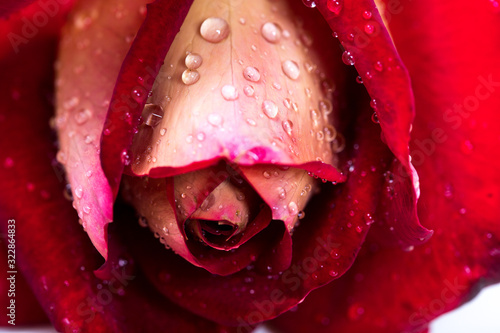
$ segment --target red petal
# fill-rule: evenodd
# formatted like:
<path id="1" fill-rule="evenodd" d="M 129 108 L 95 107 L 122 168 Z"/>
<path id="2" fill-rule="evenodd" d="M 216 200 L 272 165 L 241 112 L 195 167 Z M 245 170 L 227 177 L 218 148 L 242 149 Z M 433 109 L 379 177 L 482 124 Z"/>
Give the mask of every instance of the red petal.
<path id="1" fill-rule="evenodd" d="M 1 72 L 10 80 L 0 80 L 0 98 L 4 101 L 0 109 L 1 142 L 2 150 L 0 154 L 1 167 L 0 180 L 3 186 L 0 196 L 1 233 L 7 233 L 7 220 L 16 219 L 16 257 L 18 265 L 51 320 L 59 331 L 120 332 L 159 332 L 167 328 L 177 332 L 222 332 L 223 328 L 180 309 L 173 304 L 161 298 L 140 273 L 134 271 L 134 263 L 130 260 L 115 268 L 115 279 L 105 282 L 96 279 L 91 272 L 103 261 L 78 224 L 76 215 L 70 203 L 62 195 L 65 186 L 61 167 L 54 161 L 55 153 L 52 131 L 49 127 L 49 118 L 54 113 L 50 102 L 57 37 L 42 30 L 37 37 L 21 52 L 2 59 L 0 63 Z M 38 61 L 32 61 L 35 53 Z"/>
<path id="2" fill-rule="evenodd" d="M 356 68 L 363 79 L 365 87 L 372 98 L 372 105 L 376 111 L 385 141 L 397 159 L 391 167 L 391 171 L 394 175 L 394 182 L 387 185 L 404 192 L 405 195 L 394 196 L 390 204 L 386 204 L 387 198 L 381 199 L 381 207 L 387 214 L 386 223 L 392 226 L 400 244 L 404 246 L 409 246 L 425 242 L 433 233 L 421 226 L 416 215 L 416 201 L 418 197 L 418 178 L 410 163 L 408 146 L 410 137 L 410 128 L 414 115 L 414 102 L 408 74 L 384 25 L 373 0 L 367 0 L 357 1 L 347 0 L 345 1 L 317 1 L 318 8 L 338 37 L 343 46 L 354 60 Z M 379 28 L 371 34 L 365 33 L 367 23 Z M 370 13 L 371 20 L 367 20 L 365 12 Z M 339 2 L 339 6 L 331 5 Z"/>
<path id="3" fill-rule="evenodd" d="M 304 327 L 314 332 L 388 332 L 424 332 L 429 321 L 469 300 L 481 287 L 500 280 L 500 229 L 498 221 L 500 210 L 498 203 L 500 195 L 500 158 L 494 152 L 498 151 L 500 127 L 500 99 L 497 93 L 500 86 L 499 45 L 490 41 L 500 39 L 498 11 L 487 1 L 470 6 L 468 1 L 448 1 L 442 2 L 420 1 L 410 2 L 395 8 L 388 7 L 394 40 L 411 74 L 415 94 L 417 115 L 413 133 L 412 150 L 413 161 L 421 176 L 422 195 L 419 204 L 419 211 L 422 221 L 434 229 L 435 234 L 428 243 L 408 253 L 379 247 L 380 231 L 373 229 L 364 252 L 360 255 L 348 275 L 307 299 L 297 312 L 279 319 L 279 326 L 287 332 L 302 332 Z M 463 41 L 472 41 L 476 47 L 472 47 Z"/>
<path id="4" fill-rule="evenodd" d="M 148 93 L 151 89 L 162 62 L 190 7 L 192 0 L 176 1 L 158 0 L 148 5 L 148 13 L 127 56 L 124 61 L 114 90 L 103 133 L 101 145 L 101 157 L 103 170 L 111 186 L 115 198 L 125 163 L 123 157 L 123 151 L 127 156 L 127 150 L 131 145 Z"/>
<path id="5" fill-rule="evenodd" d="M 326 188 L 321 199 L 317 198 L 306 208 L 306 216 L 294 233 L 292 264 L 290 268 L 279 274 L 262 272 L 262 264 L 257 261 L 256 267 L 250 266 L 237 273 L 225 277 L 213 275 L 202 269 L 193 266 L 175 254 L 166 252 L 155 242 L 148 241 L 151 237 L 148 232 L 141 236 L 135 221 L 131 223 L 129 234 L 136 240 L 129 239 L 126 243 L 133 244 L 134 255 L 148 277 L 162 293 L 176 303 L 202 316 L 227 325 L 252 325 L 260 321 L 274 317 L 297 304 L 313 289 L 319 287 L 340 276 L 350 267 L 372 221 L 372 217 L 377 205 L 372 199 L 378 192 L 384 181 L 383 172 L 393 158 L 392 154 L 377 138 L 378 127 L 371 123 L 368 116 L 359 122 L 359 136 L 355 143 L 360 147 L 352 152 L 354 169 L 345 184 L 339 186 L 336 191 Z"/>

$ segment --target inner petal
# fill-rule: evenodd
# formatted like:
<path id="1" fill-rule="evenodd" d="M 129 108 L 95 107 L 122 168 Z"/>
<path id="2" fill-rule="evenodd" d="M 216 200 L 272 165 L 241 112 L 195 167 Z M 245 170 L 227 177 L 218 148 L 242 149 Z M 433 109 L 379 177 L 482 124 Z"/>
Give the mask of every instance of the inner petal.
<path id="1" fill-rule="evenodd" d="M 309 171 L 323 169 L 329 180 L 339 181 L 344 178 L 336 168 L 337 160 L 331 145 L 337 146 L 337 132 L 332 121 L 338 109 L 332 98 L 336 85 L 328 76 L 328 65 L 313 47 L 316 42 L 302 27 L 300 19 L 294 16 L 285 2 L 258 1 L 254 2 L 231 1 L 219 2 L 196 0 L 166 57 L 143 113 L 144 122 L 139 128 L 132 146 L 132 160 L 128 173 L 165 177 L 196 169 L 209 161 L 222 159 L 242 165 L 251 165 L 264 163 L 302 166 Z"/>

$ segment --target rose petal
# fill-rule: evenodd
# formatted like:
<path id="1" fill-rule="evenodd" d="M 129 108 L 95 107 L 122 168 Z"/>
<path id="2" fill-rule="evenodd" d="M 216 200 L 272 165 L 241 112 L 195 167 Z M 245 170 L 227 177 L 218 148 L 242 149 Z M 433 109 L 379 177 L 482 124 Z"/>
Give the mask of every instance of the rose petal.
<path id="1" fill-rule="evenodd" d="M 381 199 L 381 210 L 387 213 L 381 215 L 392 228 L 399 244 L 404 247 L 411 246 L 425 242 L 433 233 L 421 226 L 416 213 L 416 202 L 419 192 L 417 175 L 410 163 L 408 146 L 409 140 L 410 128 L 414 115 L 414 102 L 408 74 L 402 62 L 379 14 L 373 0 L 353 1 L 347 0 L 342 2 L 326 1 L 317 1 L 318 8 L 346 50 L 343 57 L 351 58 L 364 83 L 365 87 L 372 98 L 372 103 L 381 126 L 383 138 L 397 159 L 393 164 L 390 171 L 395 176 L 391 183 L 385 185 L 389 192 L 402 193 L 390 198 L 386 196 Z M 368 23 L 378 29 L 371 33 L 366 33 Z M 371 20 L 367 20 L 365 12 L 369 12 Z M 387 204 L 389 198 L 392 202 Z"/>
<path id="2" fill-rule="evenodd" d="M 500 229 L 498 224 L 500 187 L 499 169 L 500 161 L 496 153 L 500 140 L 499 115 L 500 99 L 496 92 L 500 87 L 499 45 L 490 41 L 499 39 L 499 12 L 487 1 L 471 7 L 467 1 L 450 1 L 440 2 L 407 2 L 396 8 L 387 6 L 386 16 L 391 18 L 391 30 L 397 47 L 411 75 L 415 94 L 417 115 L 412 136 L 411 149 L 414 163 L 421 177 L 421 196 L 419 206 L 420 219 L 435 230 L 435 234 L 425 245 L 416 247 L 412 252 L 401 252 L 384 246 L 385 228 L 372 228 L 365 248 L 350 271 L 345 277 L 316 293 L 312 293 L 296 313 L 281 317 L 277 324 L 285 332 L 301 332 L 307 319 L 307 330 L 318 332 L 385 332 L 425 332 L 431 320 L 471 299 L 483 286 L 500 281 Z M 477 47 L 466 45 L 465 40 L 474 40 Z M 469 24 L 472 17 L 482 18 Z"/>
<path id="3" fill-rule="evenodd" d="M 269 3 L 265 1 L 243 3 L 233 6 L 207 1 L 197 1 L 190 11 L 180 32 L 176 37 L 165 59 L 157 59 L 166 64 L 160 71 L 143 113 L 144 123 L 139 127 L 131 149 L 131 171 L 137 175 L 171 176 L 175 168 L 185 171 L 186 167 L 217 159 L 223 159 L 241 165 L 264 163 L 291 165 L 317 164 L 330 172 L 323 172 L 332 182 L 345 179 L 335 168 L 337 163 L 331 149 L 335 129 L 327 122 L 335 114 L 328 95 L 321 92 L 321 83 L 326 78 L 325 69 L 307 40 L 307 45 L 295 42 L 307 33 L 296 26 L 296 20 L 284 3 Z M 226 24 L 224 30 L 229 36 L 216 43 L 204 39 L 200 32 L 200 23 L 209 17 L 216 17 Z M 187 69 L 186 60 L 195 54 L 203 60 L 195 69 Z M 278 41 L 272 42 L 266 39 L 268 26 L 280 36 Z M 196 82 L 187 82 L 186 72 L 196 76 Z"/>
<path id="4" fill-rule="evenodd" d="M 0 96 L 3 102 L 0 107 L 1 145 L 0 158 L 1 164 L 0 181 L 3 187 L 0 193 L 0 225 L 2 233 L 7 233 L 7 220 L 16 219 L 16 257 L 17 263 L 47 314 L 58 331 L 118 332 L 161 331 L 166 327 L 178 332 L 231 332 L 226 329 L 184 311 L 159 296 L 143 277 L 133 269 L 133 262 L 128 260 L 115 268 L 115 278 L 106 282 L 96 279 L 91 272 L 102 263 L 102 259 L 78 224 L 78 219 L 70 203 L 63 195 L 65 184 L 61 167 L 55 161 L 54 137 L 49 125 L 49 118 L 54 114 L 51 103 L 53 72 L 58 36 L 41 29 L 38 35 L 19 53 L 0 59 L 0 70 L 9 80 L 0 80 Z M 23 287 L 20 279 L 17 288 Z M 118 258 L 110 257 L 115 263 Z M 35 54 L 38 61 L 32 61 Z"/>
<path id="5" fill-rule="evenodd" d="M 193 0 L 176 1 L 158 0 L 148 5 L 148 14 L 136 37 L 128 54 L 123 63 L 117 62 L 115 66 L 122 65 L 118 79 L 116 83 L 104 127 L 101 145 L 101 152 L 102 166 L 115 197 L 117 193 L 124 166 L 130 163 L 128 152 L 148 93 L 151 89 L 155 78 L 160 68 L 160 64 L 167 52 L 184 19 Z"/>
<path id="6" fill-rule="evenodd" d="M 56 103 L 57 107 L 56 123 L 60 147 L 58 159 L 65 167 L 67 179 L 71 185 L 75 207 L 92 242 L 103 256 L 107 258 L 107 245 L 106 226 L 112 219 L 113 193 L 102 169 L 99 152 L 100 148 L 99 141 L 111 95 L 121 63 L 143 18 L 144 1 L 129 0 L 125 3 L 106 2 L 104 7 L 100 1 L 88 1 L 80 4 L 66 25 L 61 43 L 58 70 Z"/>

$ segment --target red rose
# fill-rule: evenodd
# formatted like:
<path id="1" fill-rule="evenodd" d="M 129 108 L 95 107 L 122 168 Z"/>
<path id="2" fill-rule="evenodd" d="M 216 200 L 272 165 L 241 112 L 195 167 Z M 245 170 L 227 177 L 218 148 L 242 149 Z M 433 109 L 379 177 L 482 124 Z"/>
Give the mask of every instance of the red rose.
<path id="1" fill-rule="evenodd" d="M 311 10 L 298 1 L 233 2 L 229 5 L 211 1 L 156 1 L 146 7 L 144 1 L 86 1 L 74 6 L 67 1 L 46 0 L 16 11 L 24 3 L 2 5 L 4 39 L 0 45 L 2 74 L 2 171 L 1 213 L 6 263 L 4 304 L 17 303 L 14 317 L 2 317 L 5 325 L 36 322 L 43 318 L 31 294 L 21 291 L 23 276 L 54 326 L 61 331 L 121 332 L 166 331 L 250 332 L 256 324 L 280 316 L 269 323 L 285 331 L 424 332 L 430 320 L 468 300 L 472 290 L 497 281 L 500 275 L 498 210 L 499 180 L 496 172 L 500 163 L 494 152 L 499 139 L 495 107 L 500 104 L 496 38 L 497 8 L 487 2 L 470 9 L 463 3 L 437 4 L 392 0 L 376 5 L 370 1 L 305 1 Z M 462 43 L 479 39 L 479 49 Z M 467 25 L 475 14 L 482 20 Z M 72 192 L 65 191 L 65 176 Z"/>

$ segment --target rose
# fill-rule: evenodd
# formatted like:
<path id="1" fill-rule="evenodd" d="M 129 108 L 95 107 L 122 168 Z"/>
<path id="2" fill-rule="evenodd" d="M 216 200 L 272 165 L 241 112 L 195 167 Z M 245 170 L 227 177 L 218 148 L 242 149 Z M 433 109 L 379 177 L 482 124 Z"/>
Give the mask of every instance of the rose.
<path id="1" fill-rule="evenodd" d="M 373 331 L 373 325 L 379 326 L 381 331 L 417 329 L 437 315 L 454 307 L 462 301 L 470 288 L 483 276 L 494 277 L 495 270 L 490 269 L 497 261 L 498 240 L 493 217 L 497 211 L 493 203 L 498 191 L 498 183 L 494 180 L 482 187 L 484 198 L 476 199 L 491 205 L 489 210 L 479 210 L 480 204 L 467 206 L 459 200 L 472 199 L 471 193 L 464 190 L 471 180 L 465 175 L 450 177 L 449 182 L 442 182 L 442 175 L 435 175 L 436 169 L 445 169 L 447 152 L 454 152 L 459 142 L 462 151 L 453 156 L 455 161 L 463 161 L 462 165 L 470 165 L 461 154 L 471 152 L 470 157 L 488 156 L 484 152 L 495 142 L 487 134 L 495 122 L 490 121 L 485 128 L 486 120 L 494 116 L 488 112 L 497 101 L 492 94 L 496 88 L 495 73 L 491 62 L 478 63 L 467 54 L 461 54 L 463 61 L 479 71 L 486 68 L 488 72 L 483 75 L 471 74 L 474 79 L 470 90 L 452 80 L 454 87 L 463 94 L 457 97 L 441 86 L 442 95 L 450 100 L 449 104 L 442 101 L 431 103 L 425 89 L 426 78 L 415 72 L 415 68 L 423 65 L 421 59 L 412 61 L 411 48 L 404 53 L 402 45 L 398 50 L 407 57 L 406 63 L 410 69 L 417 98 L 417 121 L 414 127 L 413 155 L 415 164 L 420 165 L 423 189 L 420 204 L 426 206 L 435 215 L 425 219 L 437 232 L 428 245 L 417 247 L 410 253 L 403 253 L 394 249 L 385 249 L 387 236 L 383 235 L 385 228 L 376 223 L 372 227 L 365 251 L 346 277 L 311 295 L 299 309 L 305 308 L 291 316 L 297 318 L 302 314 L 310 320 L 302 320 L 310 327 L 328 329 L 328 321 L 337 328 L 344 327 L 346 331 L 364 331 L 368 324 Z M 49 313 L 55 324 L 68 327 L 84 325 L 105 330 L 116 330 L 121 313 L 131 313 L 137 306 L 145 316 L 127 326 L 132 331 L 152 318 L 156 321 L 148 325 L 177 325 L 177 331 L 187 331 L 190 315 L 178 309 L 166 300 L 143 302 L 144 290 L 150 290 L 142 275 L 127 271 L 123 268 L 132 268 L 131 261 L 128 257 L 127 262 L 118 260 L 107 285 L 101 283 L 101 289 L 92 288 L 96 282 L 87 270 L 97 267 L 99 259 L 83 253 L 91 253 L 89 244 L 84 241 L 85 237 L 71 225 L 64 225 L 64 231 L 59 221 L 70 220 L 70 208 L 51 190 L 50 181 L 58 183 L 49 165 L 33 168 L 32 161 L 44 160 L 46 151 L 50 149 L 49 141 L 35 142 L 26 140 L 27 134 L 12 131 L 11 135 L 14 146 L 3 159 L 7 171 L 1 182 L 8 184 L 10 200 L 4 199 L 7 193 L 3 193 L 2 202 L 9 202 L 12 206 L 2 208 L 2 214 L 15 216 L 19 222 L 17 236 L 20 265 L 43 305 Z M 274 311 L 283 304 L 283 291 L 291 292 L 277 287 L 272 280 L 266 284 L 269 288 L 268 298 L 243 303 L 254 305 L 253 311 L 246 311 L 242 329 L 246 329 L 245 321 L 256 321 Z M 294 271 L 286 271 L 289 289 L 297 284 L 315 285 L 313 273 L 298 269 L 309 269 L 313 259 L 320 260 L 322 252 L 318 250 L 317 257 L 302 257 Z M 27 133 L 40 135 L 48 132 L 46 127 L 34 121 L 27 122 L 20 114 L 7 113 L 6 118 L 13 129 L 24 127 Z M 465 121 L 472 117 L 484 127 L 481 134 L 470 132 L 470 139 L 460 141 L 446 132 L 447 138 L 434 129 L 448 130 L 450 134 L 466 132 Z M 7 82 L 4 92 L 9 94 L 8 103 L 23 96 L 23 91 L 38 91 L 39 86 L 10 87 L 16 82 Z M 391 22 L 399 28 L 391 30 L 396 44 L 408 30 L 396 25 L 402 24 L 395 12 L 388 11 L 393 14 Z M 439 110 L 441 103 L 452 108 L 441 113 L 418 116 L 419 104 L 424 108 L 429 105 L 435 110 Z M 38 216 L 28 216 L 25 206 L 37 207 L 48 219 L 42 221 Z M 203 307 L 198 296 L 194 302 L 191 295 L 191 303 L 183 305 L 198 313 Z M 399 262 L 401 260 L 422 262 L 417 273 Z M 322 242 L 313 237 L 313 245 L 320 245 L 320 249 L 329 246 L 335 248 L 335 243 L 328 239 Z M 176 302 L 189 296 L 187 291 L 178 289 L 172 292 Z M 288 325 L 302 331 L 293 318 L 287 318 L 276 323 L 282 325 Z M 494 166 L 495 160 L 490 160 L 491 166 L 480 166 L 485 169 L 484 174 L 494 178 Z M 440 258 L 452 258 L 450 265 L 444 268 L 433 263 Z M 416 286 L 414 291 L 404 288 L 416 279 L 430 285 Z M 175 275 L 162 274 L 162 278 L 168 280 L 171 285 L 179 283 Z M 491 46 L 484 51 L 484 61 L 495 54 L 495 47 Z M 26 111 L 38 101 L 25 98 L 22 107 Z M 235 285 L 242 289 L 257 283 L 244 281 L 234 281 Z M 295 243 L 307 242 L 307 235 L 296 233 Z M 441 122 L 427 135 L 427 125 L 432 120 Z M 43 75 L 43 69 L 33 65 L 32 76 Z M 169 309 L 182 315 L 169 319 L 164 312 Z M 61 260 L 60 266 L 63 272 L 51 270 L 56 259 Z M 37 148 L 36 152 L 28 157 L 24 154 L 26 147 Z M 438 224 L 439 216 L 452 217 L 450 222 Z M 209 303 L 204 305 L 219 304 L 224 301 L 212 296 Z M 471 231 L 465 221 L 474 221 L 477 229 Z M 452 233 L 445 227 L 453 221 L 456 228 Z M 355 179 L 359 169 L 357 164 L 349 179 Z M 414 9 L 411 13 L 415 16 L 415 5 L 406 3 L 404 8 Z M 200 319 L 197 324 L 209 327 L 213 325 Z M 374 151 L 375 143 L 370 153 L 380 156 L 384 151 Z M 456 249 L 469 252 L 470 257 L 457 253 Z M 344 302 L 327 302 L 336 296 Z M 355 236 L 357 226 L 354 222 L 350 229 Z M 233 307 L 242 303 L 228 298 Z M 397 15 L 407 19 L 408 12 L 403 11 Z M 398 305 L 403 302 L 414 305 L 402 308 Z M 45 201 L 49 195 L 60 202 Z M 16 58 L 25 66 L 30 63 L 21 58 Z M 370 152 L 363 152 L 363 158 L 369 159 Z M 351 214 L 347 208 L 343 215 L 344 219 Z M 59 228 L 48 228 L 46 223 L 52 223 Z M 464 232 L 470 237 L 465 240 L 460 239 Z M 442 275 L 435 278 L 436 266 Z M 63 253 L 64 249 L 73 249 L 74 253 Z M 34 113 L 32 117 L 45 117 L 39 113 Z M 324 297 L 327 291 L 334 294 L 330 297 Z M 483 212 L 481 222 L 477 216 L 479 212 Z M 359 56 L 356 61 L 360 72 L 360 60 Z M 432 251 L 440 251 L 440 256 L 434 255 Z M 21 69 L 12 67 L 13 74 Z M 363 184 L 367 190 L 371 181 Z M 48 181 L 45 175 L 52 175 L 52 179 Z M 373 299 L 367 300 L 369 294 L 374 295 Z M 339 308 L 328 308 L 339 303 Z M 207 279 L 204 283 L 217 283 Z M 472 107 L 475 100 L 478 104 L 476 108 Z M 436 209 L 445 207 L 443 213 Z M 54 206 L 61 210 L 54 213 Z M 400 39 L 395 31 L 401 31 Z M 439 189 L 435 190 L 436 184 L 441 184 Z M 32 242 L 41 238 L 44 242 Z M 433 264 L 429 264 L 427 258 L 431 258 Z M 420 164 L 416 159 L 422 155 Z M 12 200 L 16 193 L 18 201 Z M 23 57 L 30 57 L 29 51 Z M 185 262 L 177 260 L 181 266 Z M 390 284 L 380 283 L 389 280 Z M 21 82 L 26 84 L 35 80 Z M 358 179 L 362 178 L 360 169 Z M 474 29 L 467 32 L 474 34 Z M 61 214 L 56 219 L 55 213 Z M 358 150 L 364 146 L 360 143 Z M 395 181 L 402 180 L 396 176 Z M 395 194 L 404 193 L 397 190 Z M 321 274 L 315 278 L 322 279 Z M 484 25 L 488 27 L 486 19 Z M 12 107 L 19 108 L 19 104 Z M 385 88 L 390 86 L 380 85 Z"/>

